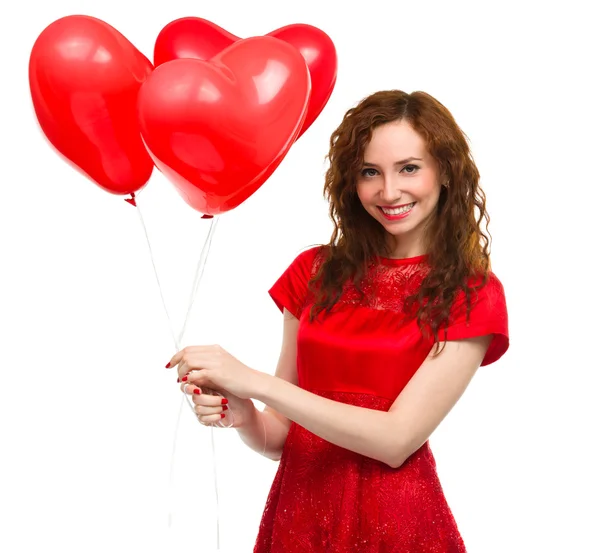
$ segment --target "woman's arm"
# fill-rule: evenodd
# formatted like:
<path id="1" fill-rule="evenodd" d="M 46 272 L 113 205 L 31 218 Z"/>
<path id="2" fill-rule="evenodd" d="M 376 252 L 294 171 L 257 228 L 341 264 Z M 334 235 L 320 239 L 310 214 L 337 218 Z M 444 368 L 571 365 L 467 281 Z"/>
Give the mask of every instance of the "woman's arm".
<path id="1" fill-rule="evenodd" d="M 263 373 L 261 390 L 253 397 L 269 406 L 281 421 L 292 420 L 323 439 L 339 446 L 385 463 L 391 467 L 397 468 L 426 441 L 462 395 L 481 363 L 493 336 L 489 335 L 475 338 L 447 342 L 443 352 L 434 358 L 427 358 L 397 398 L 388 412 L 373 410 L 340 403 L 303 390 L 287 379 Z M 282 435 L 274 432 L 268 439 L 270 447 L 280 446 Z"/>
<path id="2" fill-rule="evenodd" d="M 396 399 L 388 412 L 362 408 L 327 399 L 297 387 L 296 344 L 298 322 L 292 318 L 285 318 L 284 343 L 277 374 L 272 376 L 246 366 L 218 345 L 186 347 L 172 358 L 168 366 L 178 366 L 179 377 L 189 376 L 188 385 L 226 390 L 240 398 L 251 398 L 259 400 L 269 407 L 262 414 L 240 417 L 239 430 L 245 442 L 260 452 L 265 442 L 260 440 L 263 421 L 267 432 L 267 449 L 271 458 L 278 458 L 289 432 L 290 420 L 331 443 L 385 463 L 394 468 L 399 467 L 419 447 L 424 443 L 462 395 L 483 359 L 493 336 L 493 332 L 487 332 L 485 336 L 447 341 L 444 349 L 437 357 L 428 356 Z"/>
<path id="3" fill-rule="evenodd" d="M 291 425 L 291 421 L 268 404 L 263 411 L 253 408 L 248 416 L 244 416 L 242 424 L 236 428 L 243 442 L 252 449 L 262 454 L 264 448 L 264 456 L 274 460 L 279 460 Z M 299 322 L 286 308 L 284 312 L 283 337 L 281 350 L 276 370 L 275 377 L 280 380 L 294 385 L 298 383 L 297 366 L 297 337 Z M 266 448 L 265 445 L 265 432 L 266 434 Z"/>

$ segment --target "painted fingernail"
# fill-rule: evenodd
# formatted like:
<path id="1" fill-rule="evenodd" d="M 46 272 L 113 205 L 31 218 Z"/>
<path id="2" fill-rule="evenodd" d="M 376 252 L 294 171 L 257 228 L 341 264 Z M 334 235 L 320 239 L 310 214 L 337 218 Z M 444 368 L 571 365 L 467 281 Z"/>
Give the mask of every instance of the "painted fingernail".
<path id="1" fill-rule="evenodd" d="M 200 390 L 197 388 L 193 390 L 193 393 L 197 395 L 200 395 L 201 391 L 200 393 Z"/>
<path id="2" fill-rule="evenodd" d="M 222 398 L 221 403 L 223 405 L 227 405 L 228 403 L 228 399 L 226 398 Z"/>
<path id="3" fill-rule="evenodd" d="M 180 378 L 178 376 L 177 380 L 178 384 L 180 382 Z"/>
<path id="4" fill-rule="evenodd" d="M 188 376 L 187 375 L 181 378 L 182 383 L 183 382 L 184 382 L 188 380 Z"/>
<path id="5" fill-rule="evenodd" d="M 225 413 L 221 413 L 221 418 L 224 418 L 226 416 Z"/>
<path id="6" fill-rule="evenodd" d="M 167 368 L 167 369 L 171 367 L 170 361 L 169 364 L 168 362 L 165 368 Z"/>
<path id="7" fill-rule="evenodd" d="M 223 411 L 224 411 L 228 409 L 228 407 L 229 406 L 225 405 L 222 407 Z"/>

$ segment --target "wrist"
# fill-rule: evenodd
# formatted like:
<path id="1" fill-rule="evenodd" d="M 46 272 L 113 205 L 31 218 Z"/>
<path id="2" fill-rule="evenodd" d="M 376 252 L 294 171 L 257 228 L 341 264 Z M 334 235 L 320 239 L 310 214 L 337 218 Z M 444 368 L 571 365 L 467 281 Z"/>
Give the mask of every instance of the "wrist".
<path id="1" fill-rule="evenodd" d="M 243 442 L 249 445 L 254 442 L 254 437 L 259 427 L 262 433 L 262 424 L 261 419 L 262 413 L 257 409 L 252 400 L 247 400 L 248 404 L 244 409 L 242 416 L 238 418 L 233 428 L 237 431 Z M 263 441 L 261 435 L 261 443 Z M 251 445 L 254 450 L 255 448 Z"/>
<path id="2" fill-rule="evenodd" d="M 235 414 L 236 416 L 234 422 L 233 428 L 237 430 L 242 431 L 255 423 L 255 419 L 257 416 L 258 411 L 252 400 L 253 399 L 243 399 Z"/>
<path id="3" fill-rule="evenodd" d="M 265 400 L 269 395 L 269 391 L 271 390 L 274 381 L 276 377 L 260 371 L 255 371 L 256 375 L 255 391 L 252 396 L 255 399 L 261 402 L 266 404 Z"/>

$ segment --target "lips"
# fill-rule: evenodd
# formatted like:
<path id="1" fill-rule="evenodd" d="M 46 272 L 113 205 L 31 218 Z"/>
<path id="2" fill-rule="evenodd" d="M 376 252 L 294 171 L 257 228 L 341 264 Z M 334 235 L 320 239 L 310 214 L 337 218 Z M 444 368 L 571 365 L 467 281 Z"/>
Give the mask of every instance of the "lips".
<path id="1" fill-rule="evenodd" d="M 416 201 L 411 203 L 405 204 L 392 208 L 377 206 L 378 209 L 384 218 L 391 221 L 402 219 L 409 215 L 416 204 Z M 390 211 L 390 210 L 394 211 L 401 210 L 400 212 L 395 213 Z"/>
<path id="2" fill-rule="evenodd" d="M 402 208 L 413 204 L 417 202 L 412 202 L 408 203 L 394 206 L 376 206 L 379 207 L 377 208 L 390 210 Z"/>
<path id="3" fill-rule="evenodd" d="M 403 212 L 407 212 L 411 210 L 417 202 L 413 202 L 395 206 L 376 206 L 387 215 L 398 215 Z M 393 211 L 401 210 L 403 211 L 400 213 L 391 213 Z"/>

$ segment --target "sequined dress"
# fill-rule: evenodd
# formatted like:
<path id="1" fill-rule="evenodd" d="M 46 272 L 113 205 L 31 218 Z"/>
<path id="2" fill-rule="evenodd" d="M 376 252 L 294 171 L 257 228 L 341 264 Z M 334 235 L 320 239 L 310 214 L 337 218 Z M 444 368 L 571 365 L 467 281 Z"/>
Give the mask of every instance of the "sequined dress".
<path id="1" fill-rule="evenodd" d="M 401 467 L 395 468 L 330 443 L 292 422 L 261 521 L 253 553 L 463 553 L 466 549 L 438 478 L 435 461 L 428 442 L 410 456 Z M 297 362 L 299 387 L 321 396 L 364 408 L 387 410 L 427 356 L 434 341 L 423 338 L 414 319 L 403 322 L 402 315 L 405 297 L 416 290 L 428 268 L 426 256 L 403 259 L 382 259 L 371 267 L 365 281 L 366 297 L 361 297 L 349 284 L 331 313 L 312 322 L 307 319 L 311 300 L 306 284 L 322 259 L 322 249 L 315 247 L 300 253 L 268 292 L 279 309 L 286 308 L 299 319 Z M 452 309 L 447 339 L 452 340 L 490 334 L 494 337 L 481 365 L 487 365 L 499 359 L 508 348 L 508 321 L 503 286 L 492 272 L 485 287 L 479 290 L 467 324 L 464 313 L 464 298 L 458 297 Z"/>

